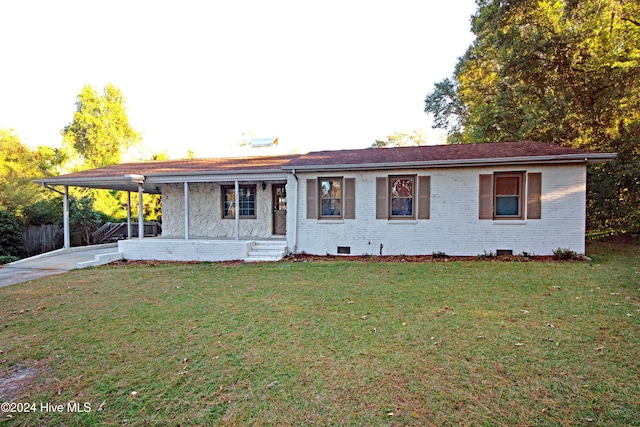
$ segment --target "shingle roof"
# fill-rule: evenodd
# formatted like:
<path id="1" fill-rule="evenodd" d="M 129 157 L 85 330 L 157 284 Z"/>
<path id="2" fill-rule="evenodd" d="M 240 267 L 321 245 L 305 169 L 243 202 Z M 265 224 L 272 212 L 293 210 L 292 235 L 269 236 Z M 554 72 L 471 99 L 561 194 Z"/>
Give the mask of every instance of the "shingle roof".
<path id="1" fill-rule="evenodd" d="M 290 170 L 308 171 L 424 167 L 450 167 L 499 164 L 590 162 L 601 162 L 613 159 L 616 154 L 595 152 L 530 141 L 516 141 L 512 142 L 385 148 L 376 148 L 312 152 L 304 155 L 290 155 L 157 161 L 127 163 L 35 180 L 45 185 L 74 185 L 88 187 L 134 190 L 140 182 L 155 188 L 151 181 L 166 182 L 161 180 L 166 177 L 284 172 Z"/>
<path id="2" fill-rule="evenodd" d="M 498 160 L 506 162 L 519 160 L 531 162 L 535 158 L 547 161 L 554 160 L 584 159 L 589 158 L 596 161 L 599 156 L 609 161 L 614 155 L 558 146 L 552 144 L 530 141 L 516 141 L 510 142 L 467 144 L 401 147 L 391 148 L 373 148 L 354 150 L 320 151 L 299 156 L 285 165 L 285 169 L 302 169 L 325 168 L 372 167 L 381 166 L 390 167 L 416 165 L 447 166 L 494 162 Z"/>

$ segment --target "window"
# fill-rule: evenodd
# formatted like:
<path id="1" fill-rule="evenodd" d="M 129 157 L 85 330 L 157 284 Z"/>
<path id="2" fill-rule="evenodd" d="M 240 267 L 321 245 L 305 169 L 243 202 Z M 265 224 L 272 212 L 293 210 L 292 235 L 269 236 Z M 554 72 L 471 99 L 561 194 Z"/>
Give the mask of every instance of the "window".
<path id="1" fill-rule="evenodd" d="M 256 218 L 256 185 L 241 185 L 239 188 L 239 205 L 238 210 L 240 218 Z M 223 202 L 223 218 L 230 219 L 234 219 L 236 214 L 235 197 L 235 186 L 222 186 Z"/>
<path id="2" fill-rule="evenodd" d="M 495 218 L 515 218 L 519 219 L 523 218 L 523 199 L 522 195 L 523 191 L 523 173 L 496 173 L 494 176 L 494 185 L 495 209 L 494 214 Z"/>
<path id="3" fill-rule="evenodd" d="M 415 178 L 414 176 L 389 176 L 390 194 L 390 218 L 414 218 L 414 204 Z"/>
<path id="4" fill-rule="evenodd" d="M 355 178 L 331 177 L 321 178 L 307 179 L 306 184 L 306 219 L 355 219 L 355 187 L 356 185 Z"/>
<path id="5" fill-rule="evenodd" d="M 342 178 L 320 178 L 319 181 L 320 207 L 320 218 L 342 218 Z"/>

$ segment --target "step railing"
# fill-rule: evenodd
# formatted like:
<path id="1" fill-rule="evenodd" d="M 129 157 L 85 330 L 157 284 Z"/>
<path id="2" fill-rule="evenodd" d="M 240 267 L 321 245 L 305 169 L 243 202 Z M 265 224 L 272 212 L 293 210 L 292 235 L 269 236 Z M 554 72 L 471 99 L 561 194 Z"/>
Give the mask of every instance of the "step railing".
<path id="1" fill-rule="evenodd" d="M 128 230 L 127 223 L 115 223 L 107 222 L 92 234 L 92 240 L 94 244 L 107 243 L 128 238 Z M 145 222 L 143 226 L 144 232 L 144 237 L 155 237 L 162 234 L 162 227 L 160 223 L 156 222 Z M 138 223 L 131 223 L 131 228 L 132 230 L 131 237 L 138 237 Z"/>

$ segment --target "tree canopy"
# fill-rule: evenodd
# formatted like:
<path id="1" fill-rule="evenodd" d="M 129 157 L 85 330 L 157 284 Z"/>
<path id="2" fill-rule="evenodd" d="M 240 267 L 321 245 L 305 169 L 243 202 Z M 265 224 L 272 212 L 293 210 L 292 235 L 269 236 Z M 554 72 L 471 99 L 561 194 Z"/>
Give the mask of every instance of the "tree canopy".
<path id="1" fill-rule="evenodd" d="M 85 85 L 76 100 L 76 110 L 72 122 L 61 131 L 65 144 L 73 149 L 81 158 L 81 162 L 85 168 L 99 167 L 119 163 L 124 152 L 132 146 L 141 140 L 140 134 L 130 125 L 125 106 L 125 99 L 120 90 L 111 84 L 107 84 L 100 94 L 91 85 Z"/>
<path id="2" fill-rule="evenodd" d="M 425 98 L 425 111 L 434 116 L 434 127 L 447 130 L 449 143 L 457 143 L 514 140 L 536 140 L 580 148 L 619 152 L 616 161 L 590 169 L 589 228 L 627 228 L 640 226 L 640 44 L 640 3 L 632 0 L 477 0 L 478 9 L 472 20 L 472 29 L 476 39 L 457 63 L 452 77 L 439 81 Z"/>
<path id="3" fill-rule="evenodd" d="M 23 144 L 17 134 L 13 130 L 0 129 L 0 209 L 4 209 L 21 214 L 25 207 L 43 199 L 43 193 L 42 188 L 32 183 L 32 180 L 38 178 L 55 173 L 58 167 L 64 160 L 63 154 L 58 150 L 48 147 L 40 147 L 33 149 Z"/>
<path id="4" fill-rule="evenodd" d="M 386 140 L 375 140 L 371 147 L 374 148 L 395 147 L 406 146 L 425 145 L 427 138 L 426 132 L 422 129 L 416 129 L 409 133 L 410 132 L 397 131 L 388 136 Z"/>

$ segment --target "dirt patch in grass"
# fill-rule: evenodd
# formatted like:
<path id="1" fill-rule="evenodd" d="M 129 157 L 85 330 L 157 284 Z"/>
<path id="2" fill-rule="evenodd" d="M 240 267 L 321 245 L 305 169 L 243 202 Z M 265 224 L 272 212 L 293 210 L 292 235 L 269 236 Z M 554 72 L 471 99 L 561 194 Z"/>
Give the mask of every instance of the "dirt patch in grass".
<path id="1" fill-rule="evenodd" d="M 12 401 L 32 388 L 38 381 L 41 378 L 47 374 L 49 370 L 46 361 L 36 361 L 38 362 L 25 363 L 0 372 L 0 399 L 7 401 Z"/>

